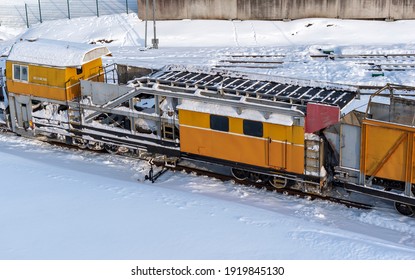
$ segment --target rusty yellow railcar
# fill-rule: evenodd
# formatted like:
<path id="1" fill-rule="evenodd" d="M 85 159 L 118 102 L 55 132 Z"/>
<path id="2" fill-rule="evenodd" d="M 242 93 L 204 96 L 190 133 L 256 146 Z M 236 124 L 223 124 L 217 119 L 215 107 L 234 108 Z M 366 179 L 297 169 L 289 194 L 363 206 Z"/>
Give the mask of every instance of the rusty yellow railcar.
<path id="1" fill-rule="evenodd" d="M 6 78 L 8 91 L 13 94 L 30 96 L 54 100 L 64 101 L 73 99 L 80 96 L 80 91 L 79 80 L 90 80 L 103 81 L 102 62 L 101 57 L 110 54 L 109 50 L 105 47 L 101 46 L 60 41 L 43 39 L 37 39 L 35 40 L 23 40 L 16 43 L 12 48 L 6 63 Z"/>
<path id="2" fill-rule="evenodd" d="M 415 128 L 399 124 L 385 122 L 368 119 L 363 121 L 362 128 L 362 142 L 361 165 L 361 173 L 372 178 L 376 177 L 403 182 L 407 184 L 415 184 L 415 153 L 414 155 Z"/>
<path id="3" fill-rule="evenodd" d="M 340 181 L 345 182 L 348 189 L 394 201 L 396 209 L 402 214 L 410 216 L 415 215 L 415 192 L 414 188 L 415 182 L 415 102 L 411 97 L 406 95 L 406 91 L 414 89 L 408 87 L 387 85 L 371 96 L 367 104 L 366 112 L 362 114 L 354 124 L 349 124 L 343 121 L 340 136 L 341 141 L 339 146 L 340 162 L 339 171 L 337 177 Z"/>

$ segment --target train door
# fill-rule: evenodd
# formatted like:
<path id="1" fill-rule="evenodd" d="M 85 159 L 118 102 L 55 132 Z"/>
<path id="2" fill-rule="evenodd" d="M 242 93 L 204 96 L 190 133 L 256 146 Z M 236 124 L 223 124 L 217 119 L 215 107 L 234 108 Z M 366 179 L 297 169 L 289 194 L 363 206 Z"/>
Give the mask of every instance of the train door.
<path id="1" fill-rule="evenodd" d="M 361 149 L 361 137 L 362 131 L 360 126 L 354 124 L 348 123 L 341 123 L 340 127 L 340 131 L 338 132 L 337 137 L 331 137 L 331 142 L 333 142 L 335 148 L 338 153 L 338 165 L 336 168 L 337 176 L 340 181 L 344 181 L 348 183 L 362 184 L 360 171 Z"/>
<path id="2" fill-rule="evenodd" d="M 276 124 L 271 124 L 266 128 L 269 134 L 265 143 L 266 147 L 265 152 L 265 157 L 268 161 L 269 168 L 270 167 L 292 173 L 300 174 L 304 174 L 304 131 L 302 126 L 297 126 L 293 125 L 289 126 L 285 126 Z"/>
<path id="3" fill-rule="evenodd" d="M 360 168 L 360 151 L 361 127 L 348 124 L 341 124 L 340 141 L 340 166 L 352 169 L 359 170 Z"/>
<path id="4" fill-rule="evenodd" d="M 286 170 L 287 166 L 287 141 L 282 142 L 274 141 L 270 138 L 269 138 L 267 142 L 268 146 L 266 150 L 265 150 L 267 154 L 266 156 L 268 159 L 268 164 L 274 168 L 284 170 Z"/>

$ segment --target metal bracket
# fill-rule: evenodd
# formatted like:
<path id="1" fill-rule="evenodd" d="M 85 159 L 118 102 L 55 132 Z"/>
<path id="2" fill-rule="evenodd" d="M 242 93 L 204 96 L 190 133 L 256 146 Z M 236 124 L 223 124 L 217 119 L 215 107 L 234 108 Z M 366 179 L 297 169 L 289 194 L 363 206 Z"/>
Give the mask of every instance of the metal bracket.
<path id="1" fill-rule="evenodd" d="M 168 170 L 168 169 L 163 166 L 163 167 L 159 172 L 155 173 L 154 172 L 154 165 L 153 158 L 149 160 L 150 168 L 148 175 L 145 176 L 145 180 L 148 180 L 152 182 L 153 183 L 162 175 Z"/>

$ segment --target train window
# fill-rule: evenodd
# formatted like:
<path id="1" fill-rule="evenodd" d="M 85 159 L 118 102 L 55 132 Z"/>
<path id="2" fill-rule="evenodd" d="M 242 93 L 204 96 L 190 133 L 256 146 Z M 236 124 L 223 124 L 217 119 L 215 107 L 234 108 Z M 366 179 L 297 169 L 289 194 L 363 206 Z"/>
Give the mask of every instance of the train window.
<path id="1" fill-rule="evenodd" d="M 28 81 L 28 67 L 26 66 L 18 65 L 14 64 L 13 67 L 13 79 L 15 80 Z"/>
<path id="2" fill-rule="evenodd" d="M 20 65 L 13 65 L 13 79 L 18 80 L 20 80 Z"/>
<path id="3" fill-rule="evenodd" d="M 28 70 L 27 66 L 22 66 L 20 67 L 21 69 L 21 80 L 26 81 L 28 81 Z"/>
<path id="4" fill-rule="evenodd" d="M 210 115 L 210 125 L 211 129 L 221 131 L 228 132 L 229 130 L 229 121 L 228 117 L 215 115 Z"/>
<path id="5" fill-rule="evenodd" d="M 261 122 L 249 120 L 243 120 L 243 133 L 246 135 L 258 137 L 263 137 L 263 123 Z"/>

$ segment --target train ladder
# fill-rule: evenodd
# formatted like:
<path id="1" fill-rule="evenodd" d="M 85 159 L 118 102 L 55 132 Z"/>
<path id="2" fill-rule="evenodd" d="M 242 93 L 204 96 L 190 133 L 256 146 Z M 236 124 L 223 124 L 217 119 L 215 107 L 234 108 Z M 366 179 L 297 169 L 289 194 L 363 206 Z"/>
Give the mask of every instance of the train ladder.
<path id="1" fill-rule="evenodd" d="M 162 122 L 162 135 L 164 139 L 176 140 L 175 139 L 176 130 L 175 125 L 175 118 L 173 113 L 171 112 L 169 115 L 171 119 Z"/>
<path id="2" fill-rule="evenodd" d="M 77 126 L 81 124 L 81 116 L 80 103 L 77 104 L 78 108 L 76 108 L 68 104 L 67 115 L 68 113 L 68 124 L 72 127 L 73 125 Z"/>
<path id="3" fill-rule="evenodd" d="M 305 152 L 304 156 L 305 174 L 320 178 L 320 183 L 317 190 L 314 191 L 321 192 L 325 181 L 325 176 L 323 179 L 321 174 L 322 164 L 322 159 L 321 161 L 322 153 L 321 155 L 322 148 L 322 144 L 321 139 L 305 139 Z"/>
<path id="4" fill-rule="evenodd" d="M 318 140 L 313 140 L 305 139 L 305 167 L 306 175 L 310 175 L 319 176 L 320 174 L 320 141 Z"/>
<path id="5" fill-rule="evenodd" d="M 174 129 L 174 125 L 169 123 L 163 123 L 163 138 L 165 139 L 169 139 L 174 140 L 174 133 L 175 133 Z"/>

